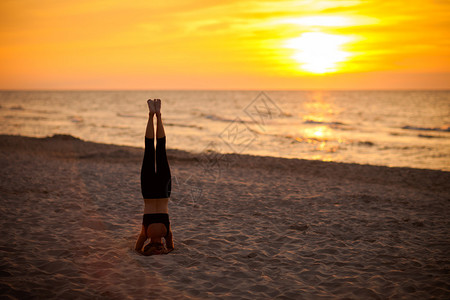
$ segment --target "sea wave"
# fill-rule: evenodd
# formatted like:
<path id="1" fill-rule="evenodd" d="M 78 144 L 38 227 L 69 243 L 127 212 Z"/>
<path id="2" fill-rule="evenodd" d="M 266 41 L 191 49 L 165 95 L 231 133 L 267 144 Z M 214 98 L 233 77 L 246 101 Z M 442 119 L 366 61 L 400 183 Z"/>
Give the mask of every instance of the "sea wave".
<path id="1" fill-rule="evenodd" d="M 146 118 L 146 116 L 138 115 L 134 114 L 120 113 L 120 112 L 116 114 L 118 117 L 129 118 Z"/>
<path id="2" fill-rule="evenodd" d="M 317 124 L 321 125 L 336 126 L 345 126 L 348 124 L 344 124 L 346 123 L 335 121 L 337 122 L 326 122 L 310 120 L 306 120 L 302 123 L 307 124 Z"/>
<path id="3" fill-rule="evenodd" d="M 280 135 L 274 134 L 274 136 L 276 136 L 290 140 L 291 140 L 291 143 L 297 142 L 302 143 L 312 144 L 321 143 L 327 143 L 347 145 L 353 145 L 367 147 L 371 147 L 376 146 L 376 143 L 372 141 L 366 140 L 357 140 L 349 139 L 331 138 L 333 137 L 328 138 L 322 137 L 300 136 L 284 135 Z"/>
<path id="4" fill-rule="evenodd" d="M 417 136 L 421 138 L 433 139 L 436 138 L 444 138 L 446 137 L 442 136 L 428 135 L 424 134 L 418 134 Z"/>
<path id="5" fill-rule="evenodd" d="M 58 110 L 42 109 L 30 109 L 30 111 L 34 113 L 45 114 L 52 114 L 52 115 L 60 113 L 60 111 Z"/>
<path id="6" fill-rule="evenodd" d="M 233 122 L 238 121 L 241 123 L 250 124 L 254 124 L 255 122 L 242 119 L 243 118 L 239 118 L 239 120 L 235 119 L 231 119 L 219 116 L 212 114 L 201 114 L 202 117 L 213 121 L 224 122 L 229 123 Z"/>
<path id="7" fill-rule="evenodd" d="M 4 118 L 2 119 L 17 120 L 18 122 L 31 121 L 39 121 L 48 120 L 50 119 L 45 117 L 39 116 L 28 116 L 10 115 L 6 115 L 2 117 Z"/>
<path id="8" fill-rule="evenodd" d="M 73 123 L 82 123 L 84 122 L 84 118 L 81 116 L 76 115 L 72 116 L 69 116 L 70 121 Z"/>
<path id="9" fill-rule="evenodd" d="M 233 122 L 234 120 L 226 118 L 211 114 L 202 114 L 201 116 L 207 119 L 214 121 L 229 122 Z"/>
<path id="10" fill-rule="evenodd" d="M 24 107 L 23 107 L 20 105 L 14 105 L 16 106 L 12 106 L 8 109 L 13 110 L 17 110 L 15 111 L 19 110 L 21 111 L 25 110 Z"/>
<path id="11" fill-rule="evenodd" d="M 439 127 L 421 127 L 411 126 L 407 125 L 407 126 L 400 127 L 405 130 L 425 131 L 431 131 L 446 132 L 450 132 L 450 126 L 446 125 Z"/>
<path id="12" fill-rule="evenodd" d="M 187 124 L 171 123 L 167 123 L 163 124 L 166 126 L 181 127 L 190 128 L 203 129 L 203 127 L 201 126 L 191 124 Z"/>

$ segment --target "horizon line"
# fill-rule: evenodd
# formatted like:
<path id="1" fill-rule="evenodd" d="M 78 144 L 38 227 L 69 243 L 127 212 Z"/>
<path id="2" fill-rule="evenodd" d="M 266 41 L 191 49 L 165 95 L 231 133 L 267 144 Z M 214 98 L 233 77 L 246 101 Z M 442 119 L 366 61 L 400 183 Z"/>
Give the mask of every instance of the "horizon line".
<path id="1" fill-rule="evenodd" d="M 154 88 L 146 89 L 139 88 L 135 89 L 129 88 L 131 89 L 97 88 L 49 88 L 25 89 L 1 89 L 0 87 L 0 92 L 69 92 L 73 91 L 82 92 L 87 91 L 98 92 L 105 91 L 103 92 L 112 91 L 124 91 L 122 92 L 131 91 L 137 92 L 140 91 L 144 92 L 147 91 L 217 91 L 246 91 L 250 92 L 255 91 L 265 92 L 294 91 L 450 91 L 450 87 L 448 88 L 370 88 L 354 89 L 350 89 L 322 88 L 324 89 L 316 88 L 292 89 L 218 89 L 213 88 L 209 89 L 199 88 L 200 89 L 184 88 L 168 88 L 158 89 Z"/>

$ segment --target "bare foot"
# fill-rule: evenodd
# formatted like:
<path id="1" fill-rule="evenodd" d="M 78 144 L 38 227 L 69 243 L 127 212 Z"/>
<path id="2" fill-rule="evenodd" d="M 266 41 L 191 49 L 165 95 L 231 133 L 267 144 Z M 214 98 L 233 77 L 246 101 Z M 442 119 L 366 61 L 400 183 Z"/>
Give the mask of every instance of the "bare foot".
<path id="1" fill-rule="evenodd" d="M 147 102 L 151 116 L 152 115 L 156 113 L 155 104 L 153 100 L 149 99 L 148 101 L 147 99 Z"/>
<path id="2" fill-rule="evenodd" d="M 161 112 L 161 100 L 159 99 L 155 99 L 154 102 L 155 108 L 155 112 L 158 116 Z"/>

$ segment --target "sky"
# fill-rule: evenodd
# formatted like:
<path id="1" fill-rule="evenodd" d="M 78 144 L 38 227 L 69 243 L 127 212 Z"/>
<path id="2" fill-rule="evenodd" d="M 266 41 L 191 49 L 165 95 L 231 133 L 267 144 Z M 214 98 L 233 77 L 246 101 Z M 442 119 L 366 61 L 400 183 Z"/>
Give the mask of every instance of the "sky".
<path id="1" fill-rule="evenodd" d="M 364 0 L 327 0 L 275 1 L 231 0 L 227 1 L 185 0 L 147 1 L 89 0 L 0 0 L 0 89 L 239 89 L 248 90 L 311 89 L 450 89 L 450 0 Z"/>

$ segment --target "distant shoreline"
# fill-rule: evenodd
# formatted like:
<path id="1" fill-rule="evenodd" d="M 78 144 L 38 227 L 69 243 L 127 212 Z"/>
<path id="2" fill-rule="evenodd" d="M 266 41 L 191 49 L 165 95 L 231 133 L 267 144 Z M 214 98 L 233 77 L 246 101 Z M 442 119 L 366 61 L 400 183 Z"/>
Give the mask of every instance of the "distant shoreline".
<path id="1" fill-rule="evenodd" d="M 308 175 L 328 178 L 333 176 L 340 180 L 356 180 L 366 182 L 372 182 L 388 184 L 398 184 L 418 189 L 428 188 L 450 190 L 450 172 L 441 170 L 412 168 L 408 167 L 393 167 L 341 162 L 326 162 L 318 160 L 310 160 L 294 158 L 286 158 L 245 154 L 197 153 L 191 153 L 182 149 L 167 149 L 169 160 L 174 162 L 181 161 L 196 162 L 213 172 L 238 164 L 241 168 L 247 166 L 254 168 L 270 168 L 295 170 L 303 175 Z M 9 148 L 13 151 L 32 151 L 37 148 L 44 150 L 41 152 L 56 158 L 73 159 L 90 159 L 111 162 L 127 162 L 140 163 L 143 155 L 143 148 L 85 141 L 71 135 L 56 134 L 50 137 L 39 138 L 14 135 L 0 135 L 0 146 Z M 421 185 L 416 185 L 416 178 L 422 181 Z"/>
<path id="2" fill-rule="evenodd" d="M 450 92 L 450 88 L 424 89 L 415 89 L 407 88 L 403 89 L 399 88 L 393 89 L 327 89 L 175 89 L 177 88 L 171 89 L 81 89 L 47 89 L 43 88 L 41 89 L 0 89 L 0 92 L 110 92 L 140 92 L 175 91 L 187 92 L 202 91 L 209 92 L 207 91 L 222 92 L 238 91 L 241 92 L 258 92 L 262 91 L 267 92 L 281 92 L 285 91 L 304 92 L 312 91 L 313 92 L 321 91 L 328 92 L 349 92 L 347 91 L 356 92 L 406 92 L 410 91 L 415 92 L 431 92 L 429 91 L 438 92 Z"/>

